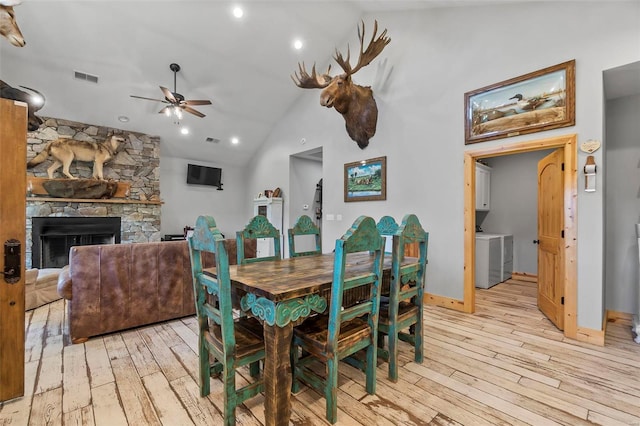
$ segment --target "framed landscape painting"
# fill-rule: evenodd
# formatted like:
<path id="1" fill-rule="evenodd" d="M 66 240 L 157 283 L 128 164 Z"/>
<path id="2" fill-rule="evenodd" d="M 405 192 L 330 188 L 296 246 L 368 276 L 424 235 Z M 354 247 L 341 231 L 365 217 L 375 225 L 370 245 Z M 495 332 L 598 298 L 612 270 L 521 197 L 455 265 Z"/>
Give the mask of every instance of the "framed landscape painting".
<path id="1" fill-rule="evenodd" d="M 575 59 L 508 80 L 465 93 L 465 144 L 469 144 L 575 125 Z"/>
<path id="2" fill-rule="evenodd" d="M 344 164 L 344 202 L 380 200 L 386 200 L 386 156 Z"/>

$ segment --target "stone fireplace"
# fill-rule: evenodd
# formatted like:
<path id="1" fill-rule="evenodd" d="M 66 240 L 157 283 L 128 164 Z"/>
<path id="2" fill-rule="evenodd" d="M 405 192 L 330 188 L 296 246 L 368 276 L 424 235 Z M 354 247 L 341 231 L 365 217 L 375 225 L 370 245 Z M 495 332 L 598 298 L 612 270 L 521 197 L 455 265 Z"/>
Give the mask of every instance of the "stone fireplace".
<path id="1" fill-rule="evenodd" d="M 59 268 L 68 264 L 69 250 L 72 246 L 99 244 L 116 244 L 121 242 L 121 221 L 119 217 L 32 217 L 32 267 L 39 268 Z"/>
<path id="2" fill-rule="evenodd" d="M 159 162 L 159 138 L 138 133 L 68 121 L 59 119 L 48 118 L 38 131 L 28 133 L 27 160 L 32 158 L 44 149 L 50 141 L 65 137 L 92 142 L 104 141 L 111 133 L 120 134 L 129 138 L 113 160 L 104 166 L 104 178 L 127 183 L 131 186 L 126 198 L 100 199 L 67 199 L 33 195 L 27 197 L 26 246 L 26 256 L 25 263 L 27 267 L 41 267 L 35 261 L 41 262 L 44 252 L 36 246 L 41 243 L 41 234 L 36 234 L 36 222 L 45 218 L 93 219 L 100 218 L 110 218 L 120 221 L 120 229 L 113 238 L 113 242 L 130 243 L 160 241 L 160 224 L 161 212 Z M 44 257 L 53 257 L 52 261 L 59 264 L 65 256 L 68 262 L 68 244 L 73 245 L 103 243 L 111 243 L 110 239 L 100 233 L 93 238 L 82 232 L 67 238 L 54 238 L 60 242 L 64 240 L 66 256 L 47 253 Z M 92 178 L 92 163 L 74 161 L 70 169 L 72 176 L 82 178 Z M 46 178 L 51 159 L 41 164 L 27 170 L 27 175 Z M 53 178 L 62 178 L 57 172 Z"/>

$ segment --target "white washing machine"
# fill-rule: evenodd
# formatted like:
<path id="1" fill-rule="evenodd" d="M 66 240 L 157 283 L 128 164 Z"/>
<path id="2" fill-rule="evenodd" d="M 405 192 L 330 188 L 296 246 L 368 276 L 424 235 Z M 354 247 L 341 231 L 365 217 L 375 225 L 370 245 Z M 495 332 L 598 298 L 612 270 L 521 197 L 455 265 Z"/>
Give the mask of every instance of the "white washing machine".
<path id="1" fill-rule="evenodd" d="M 481 288 L 489 288 L 512 277 L 513 268 L 513 235 L 509 234 L 500 234 L 484 232 L 476 232 L 475 286 Z"/>

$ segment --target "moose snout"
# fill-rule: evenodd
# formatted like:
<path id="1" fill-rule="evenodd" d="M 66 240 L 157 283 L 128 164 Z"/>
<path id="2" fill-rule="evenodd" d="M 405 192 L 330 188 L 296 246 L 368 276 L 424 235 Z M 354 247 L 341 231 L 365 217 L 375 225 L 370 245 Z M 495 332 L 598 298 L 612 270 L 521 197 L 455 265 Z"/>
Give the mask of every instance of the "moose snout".
<path id="1" fill-rule="evenodd" d="M 320 102 L 321 106 L 326 106 L 324 107 L 331 108 L 333 105 L 333 100 L 334 100 L 333 96 L 328 95 L 324 95 L 320 97 Z"/>
<path id="2" fill-rule="evenodd" d="M 14 46 L 18 47 L 22 47 L 26 45 L 26 42 L 22 36 L 15 35 L 11 35 L 8 39 L 10 43 Z"/>

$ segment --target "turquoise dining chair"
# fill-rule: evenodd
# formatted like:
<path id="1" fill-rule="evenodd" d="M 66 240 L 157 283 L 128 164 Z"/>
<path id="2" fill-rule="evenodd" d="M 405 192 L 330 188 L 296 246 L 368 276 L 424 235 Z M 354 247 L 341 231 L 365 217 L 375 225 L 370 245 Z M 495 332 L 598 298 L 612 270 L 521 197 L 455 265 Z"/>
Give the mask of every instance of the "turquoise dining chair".
<path id="1" fill-rule="evenodd" d="M 275 260 L 279 260 L 282 258 L 281 253 L 281 240 L 280 231 L 273 226 L 265 216 L 259 215 L 255 215 L 250 221 L 244 229 L 236 232 L 237 260 L 237 264 L 242 265 L 255 262 Z M 247 258 L 244 251 L 245 241 L 253 239 L 257 240 L 263 238 L 272 240 L 274 250 L 273 255 L 258 257 L 260 254 L 259 252 L 255 258 Z"/>
<path id="2" fill-rule="evenodd" d="M 332 283 L 328 314 L 317 315 L 310 318 L 294 329 L 292 341 L 291 360 L 293 376 L 292 388 L 295 393 L 299 390 L 299 381 L 303 382 L 323 395 L 326 400 L 326 418 L 332 424 L 337 421 L 337 405 L 338 367 L 339 361 L 361 350 L 366 351 L 366 392 L 375 395 L 376 383 L 377 336 L 380 285 L 382 276 L 384 240 L 380 235 L 372 218 L 361 215 L 343 236 L 336 241 Z M 371 252 L 368 272 L 355 276 L 349 273 L 347 258 L 351 253 Z M 368 297 L 351 306 L 343 305 L 343 293 L 361 286 L 368 286 Z M 314 367 L 318 362 L 325 365 L 325 376 L 321 377 Z"/>
<path id="3" fill-rule="evenodd" d="M 320 229 L 308 215 L 301 215 L 296 221 L 293 227 L 288 229 L 288 240 L 289 256 L 290 258 L 295 257 L 321 254 L 321 236 Z M 315 249 L 301 252 L 296 251 L 295 244 L 296 236 L 314 236 Z"/>
<path id="4" fill-rule="evenodd" d="M 260 376 L 259 361 L 264 359 L 265 355 L 262 325 L 256 318 L 244 316 L 234 319 L 232 307 L 231 287 L 229 271 L 229 261 L 223 238 L 213 218 L 209 216 L 200 216 L 197 220 L 193 235 L 188 238 L 197 318 L 198 322 L 199 374 L 200 395 L 204 397 L 210 393 L 210 377 L 220 375 L 224 388 L 224 424 L 228 426 L 235 425 L 235 413 L 236 407 L 263 390 L 263 380 Z M 258 379 L 243 387 L 236 387 L 236 369 L 248 365 L 251 376 Z M 206 252 L 215 254 L 216 278 L 203 272 L 203 256 Z"/>
<path id="5" fill-rule="evenodd" d="M 390 216 L 383 217 L 378 224 L 378 229 L 382 235 L 389 235 L 393 238 L 392 255 L 392 269 L 389 296 L 382 299 L 380 308 L 379 327 L 379 343 L 378 356 L 388 362 L 388 376 L 391 381 L 398 382 L 398 345 L 400 340 L 411 343 L 414 347 L 414 358 L 417 363 L 423 363 L 423 310 L 424 282 L 427 258 L 428 239 L 429 235 L 422 227 L 416 215 L 407 213 L 399 226 Z M 405 258 L 405 247 L 410 244 L 418 244 L 418 257 L 415 261 L 407 262 Z M 387 335 L 387 344 L 385 347 L 383 335 Z"/>

